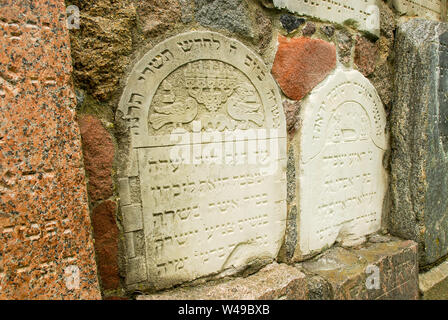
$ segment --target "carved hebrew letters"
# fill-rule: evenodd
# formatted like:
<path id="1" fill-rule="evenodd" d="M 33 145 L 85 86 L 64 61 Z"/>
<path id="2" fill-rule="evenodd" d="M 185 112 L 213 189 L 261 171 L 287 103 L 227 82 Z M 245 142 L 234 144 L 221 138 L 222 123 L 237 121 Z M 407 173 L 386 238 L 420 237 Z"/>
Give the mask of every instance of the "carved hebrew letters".
<path id="1" fill-rule="evenodd" d="M 119 106 L 119 115 L 128 122 L 131 138 L 130 164 L 120 181 L 121 208 L 127 240 L 128 266 L 126 281 L 129 287 L 137 285 L 161 288 L 217 273 L 235 270 L 255 259 L 275 258 L 282 242 L 285 225 L 286 205 L 285 161 L 286 137 L 285 121 L 278 90 L 264 63 L 243 44 L 213 32 L 191 32 L 169 39 L 152 49 L 138 62 L 129 78 Z M 137 179 L 140 201 L 131 200 L 129 196 L 133 179 Z M 143 232 L 144 250 L 137 254 L 135 248 L 137 232 Z"/>
<path id="2" fill-rule="evenodd" d="M 429 19 L 437 20 L 441 20 L 442 8 L 442 0 L 393 0 L 393 5 L 400 13 L 410 15 L 414 15 Z"/>
<path id="3" fill-rule="evenodd" d="M 379 35 L 380 21 L 380 13 L 375 0 L 364 0 L 362 1 L 356 0 L 282 0 L 274 0 L 274 5 L 278 8 L 284 8 L 292 12 L 338 23 L 342 23 L 348 20 L 355 20 L 361 30 L 367 31 L 375 35 Z"/>

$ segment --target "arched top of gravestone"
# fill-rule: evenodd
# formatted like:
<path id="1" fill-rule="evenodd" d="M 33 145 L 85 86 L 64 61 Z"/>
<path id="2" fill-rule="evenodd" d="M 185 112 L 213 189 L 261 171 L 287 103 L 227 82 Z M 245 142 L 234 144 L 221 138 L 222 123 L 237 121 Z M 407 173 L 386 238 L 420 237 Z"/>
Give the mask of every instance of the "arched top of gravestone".
<path id="1" fill-rule="evenodd" d="M 305 145 L 310 146 L 301 151 L 305 153 L 302 158 L 304 163 L 306 163 L 318 155 L 323 149 L 329 133 L 327 129 L 328 125 L 336 110 L 348 103 L 353 103 L 361 106 L 366 113 L 367 117 L 360 119 L 353 119 L 367 128 L 368 133 L 374 144 L 381 149 L 386 150 L 387 146 L 387 139 L 385 130 L 386 126 L 386 116 L 384 108 L 375 88 L 359 71 L 345 71 L 338 69 L 317 87 L 312 92 L 304 101 L 304 105 L 308 104 L 314 106 L 313 108 L 304 108 L 303 111 L 305 113 L 303 118 L 308 120 L 304 122 L 304 141 Z M 341 130 L 344 130 L 342 123 Z"/>
<path id="2" fill-rule="evenodd" d="M 286 136 L 285 120 L 280 97 L 277 86 L 265 64 L 256 54 L 239 41 L 228 38 L 218 33 L 206 31 L 194 31 L 172 37 L 159 44 L 145 54 L 136 64 L 127 80 L 125 89 L 120 101 L 118 110 L 129 124 L 133 146 L 165 145 L 169 141 L 168 136 L 175 128 L 181 128 L 189 132 L 193 132 L 193 122 L 200 121 L 202 131 L 210 130 L 227 131 L 268 128 L 279 129 L 280 136 Z"/>

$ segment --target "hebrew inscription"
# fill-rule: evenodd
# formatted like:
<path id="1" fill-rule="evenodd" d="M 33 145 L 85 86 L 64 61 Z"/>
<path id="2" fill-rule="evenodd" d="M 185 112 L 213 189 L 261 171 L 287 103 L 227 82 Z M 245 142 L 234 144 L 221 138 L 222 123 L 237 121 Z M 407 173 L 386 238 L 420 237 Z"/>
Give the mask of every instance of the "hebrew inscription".
<path id="1" fill-rule="evenodd" d="M 137 286 L 162 288 L 214 274 L 233 272 L 256 259 L 272 259 L 277 256 L 284 234 L 286 214 L 286 134 L 284 114 L 277 86 L 262 60 L 241 43 L 212 32 L 191 32 L 168 39 L 149 51 L 136 65 L 129 78 L 119 106 L 118 117 L 127 121 L 131 139 L 128 167 L 122 169 L 120 185 L 121 208 L 128 252 L 126 282 L 129 287 Z M 139 200 L 131 199 L 132 181 L 138 181 Z M 138 253 L 135 248 L 143 242 L 144 250 Z M 143 240 L 137 243 L 138 233 L 143 233 Z"/>
<path id="2" fill-rule="evenodd" d="M 300 233 L 299 237 L 300 251 L 303 256 L 319 251 L 325 247 L 330 246 L 337 240 L 350 245 L 361 241 L 365 235 L 377 231 L 380 227 L 383 200 L 386 189 L 386 176 L 382 164 L 384 151 L 387 147 L 385 132 L 385 113 L 381 102 L 373 86 L 357 71 L 346 72 L 339 70 L 332 75 L 308 97 L 303 107 L 301 115 L 304 125 L 300 142 L 301 146 L 300 207 Z"/>
<path id="3" fill-rule="evenodd" d="M 393 5 L 400 13 L 410 15 L 414 15 L 433 20 L 440 20 L 442 19 L 441 15 L 443 11 L 442 5 L 442 0 L 393 0 Z"/>
<path id="4" fill-rule="evenodd" d="M 317 0 L 313 1 L 307 0 L 274 0 L 274 5 L 278 8 L 282 9 L 284 8 L 292 12 L 304 15 L 315 17 L 319 19 L 326 20 L 337 23 L 343 23 L 348 20 L 354 20 L 360 29 L 379 36 L 380 22 L 380 13 L 375 0 L 365 0 L 361 1 L 357 0 Z"/>

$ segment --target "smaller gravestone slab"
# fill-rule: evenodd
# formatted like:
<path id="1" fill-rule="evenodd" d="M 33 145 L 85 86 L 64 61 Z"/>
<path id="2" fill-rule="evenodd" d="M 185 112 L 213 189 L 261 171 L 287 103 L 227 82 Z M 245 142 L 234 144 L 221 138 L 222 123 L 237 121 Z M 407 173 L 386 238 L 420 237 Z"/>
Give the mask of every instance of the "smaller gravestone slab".
<path id="1" fill-rule="evenodd" d="M 274 0 L 274 4 L 277 8 L 282 9 L 284 8 L 292 12 L 317 18 L 337 23 L 343 23 L 349 20 L 355 22 L 360 30 L 366 31 L 378 36 L 380 29 L 380 14 L 379 9 L 376 4 L 376 0 L 366 0 L 362 1 L 356 0 L 336 0 L 332 1 L 318 0 L 313 1 L 305 0 Z"/>
<path id="2" fill-rule="evenodd" d="M 447 102 L 448 84 L 447 68 L 448 64 L 448 24 L 420 19 L 414 19 L 400 26 L 398 30 L 396 47 L 397 57 L 395 99 L 394 107 L 391 113 L 392 132 L 391 175 L 391 194 L 392 204 L 389 219 L 389 227 L 392 233 L 403 238 L 411 239 L 419 243 L 419 265 L 429 265 L 448 253 L 448 181 L 448 106 Z"/>
<path id="3" fill-rule="evenodd" d="M 189 32 L 166 40 L 148 52 L 136 65 L 128 80 L 119 106 L 118 119 L 128 120 L 130 137 L 129 160 L 120 170 L 120 186 L 121 210 L 126 241 L 126 283 L 128 288 L 162 288 L 203 277 L 225 273 L 232 273 L 256 261 L 272 260 L 276 258 L 284 236 L 286 212 L 286 124 L 278 88 L 263 61 L 241 43 L 213 32 Z"/>
<path id="4" fill-rule="evenodd" d="M 420 17 L 432 20 L 443 20 L 447 18 L 442 16 L 442 14 L 446 15 L 446 3 L 442 0 L 393 0 L 392 4 L 396 10 L 402 14 L 419 16 Z"/>
<path id="5" fill-rule="evenodd" d="M 295 142 L 300 150 L 298 198 L 298 247 L 292 259 L 300 260 L 340 241 L 344 244 L 351 245 L 364 241 L 366 235 L 375 232 L 380 228 L 384 196 L 387 188 L 385 171 L 382 164 L 384 153 L 388 146 L 385 132 L 386 120 L 384 108 L 375 89 L 365 77 L 357 71 L 345 72 L 339 69 L 312 91 L 304 101 L 300 116 L 303 125 L 299 137 Z"/>

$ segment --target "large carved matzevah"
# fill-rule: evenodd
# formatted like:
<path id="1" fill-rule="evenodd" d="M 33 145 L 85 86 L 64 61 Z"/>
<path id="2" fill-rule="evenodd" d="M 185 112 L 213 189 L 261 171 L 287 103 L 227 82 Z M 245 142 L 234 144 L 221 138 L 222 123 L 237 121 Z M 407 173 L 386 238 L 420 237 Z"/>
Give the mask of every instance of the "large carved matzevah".
<path id="1" fill-rule="evenodd" d="M 120 103 L 117 117 L 126 120 L 129 128 L 130 144 L 125 150 L 128 157 L 119 172 L 121 210 L 126 243 L 126 283 L 128 288 L 162 288 L 212 275 L 233 273 L 255 261 L 269 261 L 277 256 L 284 234 L 286 214 L 286 186 L 285 167 L 286 137 L 285 120 L 278 88 L 263 61 L 242 43 L 213 32 L 190 32 L 166 40 L 149 51 L 135 66 L 127 81 Z"/>

